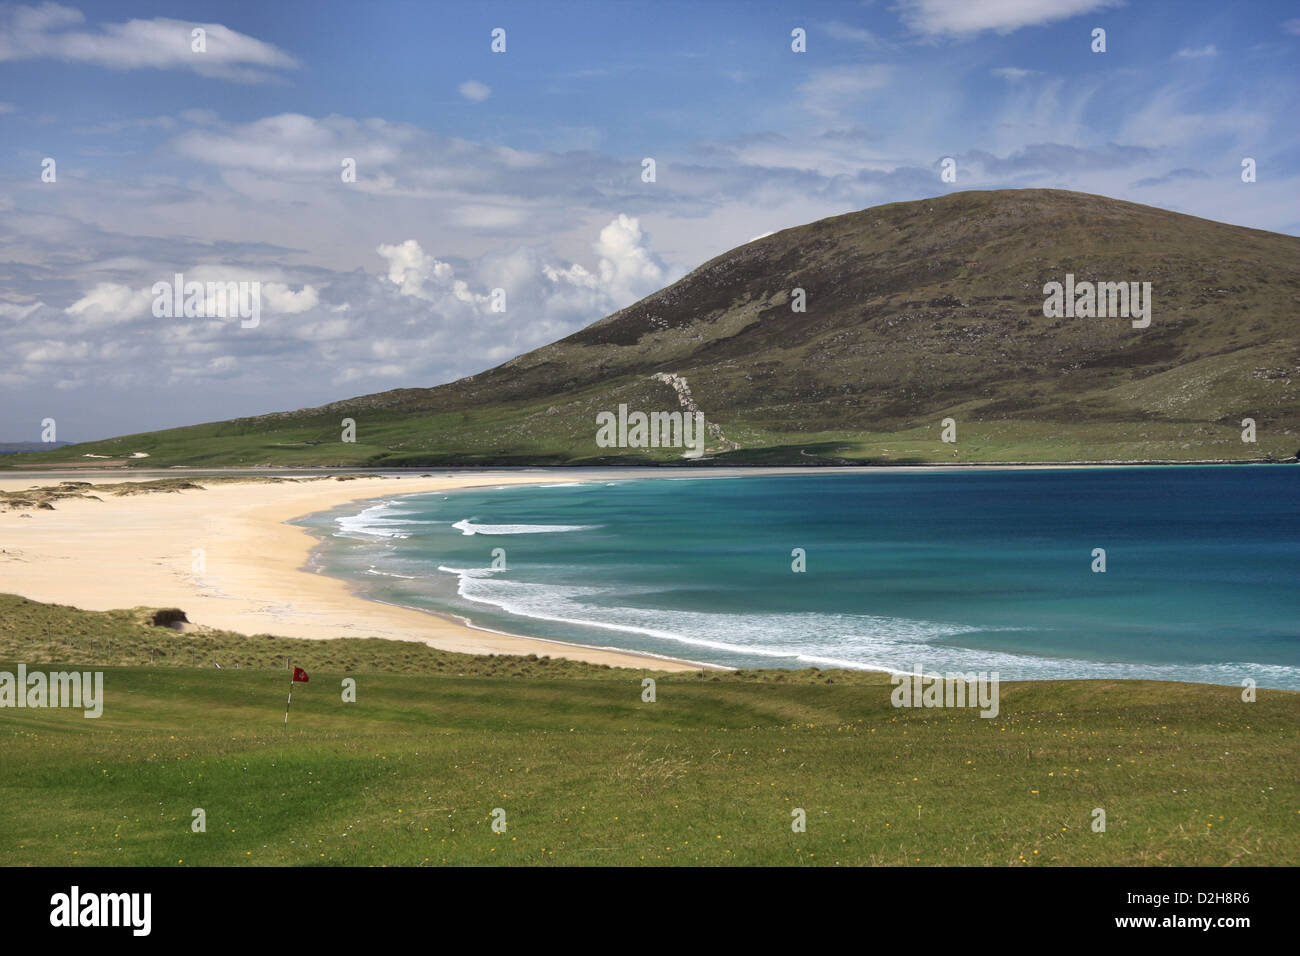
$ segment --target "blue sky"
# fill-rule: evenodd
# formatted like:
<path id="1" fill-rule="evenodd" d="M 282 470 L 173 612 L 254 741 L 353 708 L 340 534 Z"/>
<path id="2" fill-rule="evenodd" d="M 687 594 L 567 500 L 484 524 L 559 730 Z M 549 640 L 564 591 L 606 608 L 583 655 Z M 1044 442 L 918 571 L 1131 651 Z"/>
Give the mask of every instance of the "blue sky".
<path id="1" fill-rule="evenodd" d="M 43 418 L 54 417 L 67 441 L 310 405 L 394 387 L 432 385 L 483 369 L 562 336 L 674 280 L 704 261 L 760 234 L 869 206 L 971 188 L 1055 187 L 1094 192 L 1258 228 L 1299 234 L 1300 4 L 1078 0 L 878 0 L 866 3 L 694 3 L 121 3 L 0 5 L 0 403 L 6 410 L 0 440 L 35 440 Z M 147 289 L 177 271 L 201 280 L 253 279 L 264 283 L 263 321 L 256 329 L 221 320 L 157 320 Z M 357 159 L 357 183 L 340 181 L 341 158 Z M 957 160 L 957 183 L 939 181 L 942 158 Z M 506 313 L 488 308 L 492 288 L 508 290 Z M 1241 158 L 1256 159 L 1258 181 L 1241 182 Z M 207 30 L 207 51 L 190 50 L 192 27 Z M 506 29 L 506 53 L 490 51 L 491 30 Z M 656 182 L 641 182 L 642 158 L 656 159 Z M 56 159 L 57 181 L 41 182 L 41 161 Z M 791 51 L 792 29 L 806 30 L 807 52 Z M 1096 27 L 1106 30 L 1106 52 L 1090 50 Z"/>

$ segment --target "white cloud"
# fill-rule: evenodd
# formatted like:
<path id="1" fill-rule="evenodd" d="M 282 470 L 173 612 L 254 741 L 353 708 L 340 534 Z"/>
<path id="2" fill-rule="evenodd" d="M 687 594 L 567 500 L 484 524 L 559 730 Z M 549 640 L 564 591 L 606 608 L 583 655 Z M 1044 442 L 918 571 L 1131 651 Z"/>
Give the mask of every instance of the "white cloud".
<path id="1" fill-rule="evenodd" d="M 363 123 L 338 117 L 319 120 L 300 114 L 286 113 L 268 117 L 230 130 L 208 129 L 188 131 L 173 142 L 173 147 L 186 157 L 224 168 L 244 169 L 262 173 L 301 178 L 329 172 L 338 180 L 342 156 L 357 160 L 359 177 L 364 178 L 380 165 L 393 160 L 397 154 L 385 133 L 396 139 L 399 131 L 386 129 L 382 121 Z"/>
<path id="2" fill-rule="evenodd" d="M 275 313 L 294 314 L 305 312 L 315 308 L 319 302 L 319 292 L 312 285 L 306 285 L 298 292 L 293 292 L 287 285 L 271 282 L 261 284 L 261 295 L 268 311 Z"/>
<path id="3" fill-rule="evenodd" d="M 462 96 L 473 102 L 481 102 L 487 99 L 491 95 L 491 90 L 487 85 L 475 80 L 469 80 L 459 85 L 458 89 Z"/>
<path id="4" fill-rule="evenodd" d="M 11 319 L 21 320 L 26 318 L 39 309 L 44 307 L 44 302 L 36 302 L 25 306 L 12 303 L 0 302 L 0 317 Z"/>
<path id="5" fill-rule="evenodd" d="M 508 312 L 526 308 L 535 319 L 553 320 L 552 332 L 565 335 L 574 323 L 584 324 L 625 306 L 665 286 L 676 276 L 651 249 L 638 219 L 621 214 L 604 226 L 591 247 L 597 261 L 594 272 L 577 263 L 559 266 L 544 262 L 536 251 L 521 247 L 510 253 L 487 256 L 475 264 L 476 284 L 457 277 L 452 266 L 430 255 L 415 238 L 396 244 L 381 244 L 376 250 L 388 263 L 387 281 L 398 287 L 399 295 L 427 301 L 444 319 L 482 317 L 498 320 L 502 314 L 491 312 L 491 289 L 505 289 Z M 537 321 L 530 322 L 536 345 L 550 340 L 536 335 Z"/>
<path id="6" fill-rule="evenodd" d="M 88 342 L 71 342 L 63 340 L 44 340 L 19 346 L 14 351 L 22 357 L 24 362 L 36 364 L 63 363 L 78 363 L 86 361 L 91 355 L 91 348 Z"/>
<path id="7" fill-rule="evenodd" d="M 277 75 L 274 71 L 297 68 L 299 62 L 286 51 L 217 23 L 197 23 L 160 17 L 148 20 L 137 19 L 82 29 L 86 17 L 78 10 L 46 2 L 39 7 L 21 6 L 0 10 L 0 61 L 45 58 L 93 64 L 114 69 L 187 69 L 204 76 L 246 82 L 268 81 Z M 198 26 L 206 31 L 206 49 L 202 52 L 193 51 L 191 31 Z"/>
<path id="8" fill-rule="evenodd" d="M 1300 18 L 1295 18 L 1283 22 L 1282 27 L 1285 32 L 1295 35 L 1300 35 Z"/>
<path id="9" fill-rule="evenodd" d="M 88 324 L 95 325 L 112 324 L 130 320 L 147 314 L 151 307 L 153 297 L 147 288 L 138 289 L 119 283 L 101 282 L 65 310 L 67 314 L 80 317 Z"/>
<path id="10" fill-rule="evenodd" d="M 1239 151 L 1253 142 L 1268 128 L 1271 120 L 1268 110 L 1262 103 L 1255 110 L 1245 105 L 1201 112 L 1195 108 L 1194 100 L 1178 87 L 1161 91 L 1142 107 L 1133 109 L 1121 128 L 1119 140 L 1129 144 L 1153 147 L 1174 147 L 1195 142 L 1202 137 L 1207 129 L 1215 130 L 1219 137 L 1237 136 L 1238 155 L 1250 155 Z"/>
<path id="11" fill-rule="evenodd" d="M 12 103 L 4 102 L 0 102 L 0 115 L 7 114 L 15 112 L 15 108 Z"/>
<path id="12" fill-rule="evenodd" d="M 616 219 L 603 228 L 593 248 L 599 257 L 600 282 L 618 308 L 628 305 L 663 286 L 668 271 L 650 249 L 638 219 L 621 214 Z"/>
<path id="13" fill-rule="evenodd" d="M 988 30 L 1006 34 L 1027 26 L 1039 25 L 1121 5 L 1124 0 L 896 0 L 894 7 L 899 16 L 910 28 L 924 35 L 966 37 Z"/>
<path id="14" fill-rule="evenodd" d="M 992 69 L 991 73 L 1004 79 L 1014 82 L 1037 73 L 1037 71 L 1022 68 L 1012 67 L 1002 67 Z"/>
<path id="15" fill-rule="evenodd" d="M 1211 44 L 1201 48 L 1187 48 L 1181 49 L 1177 52 L 1176 56 L 1180 58 L 1199 58 L 1216 56 L 1218 52 L 1215 45 Z"/>
<path id="16" fill-rule="evenodd" d="M 436 282 L 444 285 L 452 279 L 453 270 L 449 264 L 437 260 L 426 253 L 415 239 L 409 239 L 397 245 L 380 244 L 376 251 L 389 262 L 388 279 L 400 287 L 402 295 L 420 298 L 431 298 L 425 287 L 427 282 Z"/>
<path id="17" fill-rule="evenodd" d="M 878 48 L 882 46 L 880 39 L 868 29 L 851 25 L 838 21 L 834 21 L 823 25 L 822 29 L 832 38 L 841 41 L 862 44 L 872 48 Z"/>
<path id="18" fill-rule="evenodd" d="M 865 94 L 889 85 L 892 77 L 891 67 L 883 64 L 855 64 L 814 70 L 806 81 L 799 86 L 805 107 L 813 112 L 825 115 L 834 115 L 857 104 Z"/>

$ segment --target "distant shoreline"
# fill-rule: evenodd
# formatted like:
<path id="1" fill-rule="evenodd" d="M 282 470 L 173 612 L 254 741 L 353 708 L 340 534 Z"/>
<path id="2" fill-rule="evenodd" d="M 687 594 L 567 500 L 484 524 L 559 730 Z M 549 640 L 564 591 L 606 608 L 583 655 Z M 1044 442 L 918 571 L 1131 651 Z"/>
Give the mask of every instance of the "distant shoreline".
<path id="1" fill-rule="evenodd" d="M 625 464 L 484 465 L 392 466 L 330 465 L 192 466 L 143 466 L 127 464 L 128 460 L 38 464 L 9 469 L 0 457 L 0 482 L 27 476 L 47 480 L 62 471 L 83 479 L 100 471 L 102 480 L 123 480 L 205 475 L 233 475 L 297 477 L 342 474 L 418 476 L 437 471 L 444 477 L 473 474 L 517 474 L 521 472 L 633 472 L 637 473 L 690 472 L 749 474 L 803 474 L 823 472 L 858 473 L 876 471 L 936 471 L 1089 469 L 1137 467 L 1212 467 L 1298 464 L 1300 459 L 1292 458 L 1224 459 L 1079 460 L 1048 462 L 932 462 L 785 464 L 778 465 L 760 464 L 715 463 L 708 461 Z"/>

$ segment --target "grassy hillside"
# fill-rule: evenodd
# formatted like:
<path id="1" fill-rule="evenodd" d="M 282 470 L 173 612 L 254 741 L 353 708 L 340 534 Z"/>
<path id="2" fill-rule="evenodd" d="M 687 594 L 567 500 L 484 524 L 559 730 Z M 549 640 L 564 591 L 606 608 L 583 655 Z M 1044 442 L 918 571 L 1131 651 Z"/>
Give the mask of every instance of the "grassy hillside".
<path id="1" fill-rule="evenodd" d="M 5 456 L 4 466 L 148 453 L 132 464 L 489 464 L 675 460 L 675 451 L 600 449 L 595 444 L 595 415 L 621 404 L 646 411 L 679 409 L 680 395 L 655 374 L 681 375 L 698 407 L 716 427 L 709 449 L 723 462 L 1181 460 L 1291 458 L 1300 446 L 1300 238 L 1242 228 L 1103 197 L 1056 190 L 1001 190 L 955 193 L 940 198 L 881 206 L 783 231 L 737 248 L 701 266 L 679 282 L 564 339 L 475 376 L 435 388 L 405 388 L 308 409 L 126 437 L 32 455 Z M 1126 318 L 1045 318 L 1043 286 L 1069 273 L 1079 281 L 1151 282 L 1151 326 L 1136 330 Z M 949 416 L 957 421 L 957 444 L 940 442 L 940 421 Z M 1248 416 L 1257 423 L 1258 443 L 1242 443 L 1240 421 Z M 341 442 L 343 418 L 356 420 L 356 443 Z M 807 312 L 790 309 L 795 288 L 806 292 Z"/>
<path id="2" fill-rule="evenodd" d="M 0 865 L 497 864 L 1266 865 L 1300 862 L 1300 694 L 1265 690 L 1248 705 L 1232 687 L 1123 681 L 1004 684 L 1000 716 L 982 720 L 974 711 L 893 709 L 883 675 L 814 671 L 658 676 L 656 703 L 642 703 L 641 672 L 513 658 L 474 658 L 384 641 L 310 642 L 228 635 L 183 635 L 147 625 L 144 609 L 97 614 L 0 597 L 0 671 L 58 661 L 105 666 L 105 709 L 98 721 L 62 710 L 0 710 Z M 291 727 L 282 728 L 287 656 L 311 672 L 311 682 L 295 689 Z M 343 677 L 357 679 L 357 703 L 341 702 Z M 1095 806 L 1107 811 L 1106 833 L 1089 828 Z M 807 813 L 807 833 L 791 832 L 792 809 Z M 207 813 L 207 833 L 191 833 L 192 810 Z M 506 811 L 505 833 L 490 828 L 495 808 Z"/>

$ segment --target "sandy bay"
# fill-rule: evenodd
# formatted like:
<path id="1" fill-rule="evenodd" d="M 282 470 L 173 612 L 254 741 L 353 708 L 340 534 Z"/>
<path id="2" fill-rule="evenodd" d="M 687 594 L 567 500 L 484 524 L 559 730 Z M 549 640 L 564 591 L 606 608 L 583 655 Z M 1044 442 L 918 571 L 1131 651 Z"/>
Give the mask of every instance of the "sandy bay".
<path id="1" fill-rule="evenodd" d="M 213 483 L 200 490 L 58 501 L 55 510 L 0 511 L 0 591 L 95 611 L 142 606 L 183 608 L 192 624 L 244 633 L 306 638 L 369 637 L 424 642 L 440 649 L 475 654 L 538 654 L 609 665 L 675 671 L 700 669 L 698 664 L 646 655 L 497 633 L 434 614 L 366 600 L 353 594 L 346 582 L 304 569 L 316 540 L 307 530 L 285 523 L 297 517 L 365 499 L 475 487 L 546 483 L 561 480 L 553 473 L 530 471 L 428 477 L 363 475 L 349 480 Z M 79 472 L 75 474 L 0 476 L 0 491 L 11 492 L 71 479 L 99 484 L 144 480 L 146 476 L 119 471 Z M 154 477 L 186 477 L 203 486 L 203 477 L 172 472 Z M 197 550 L 202 550 L 204 571 L 193 570 Z"/>

